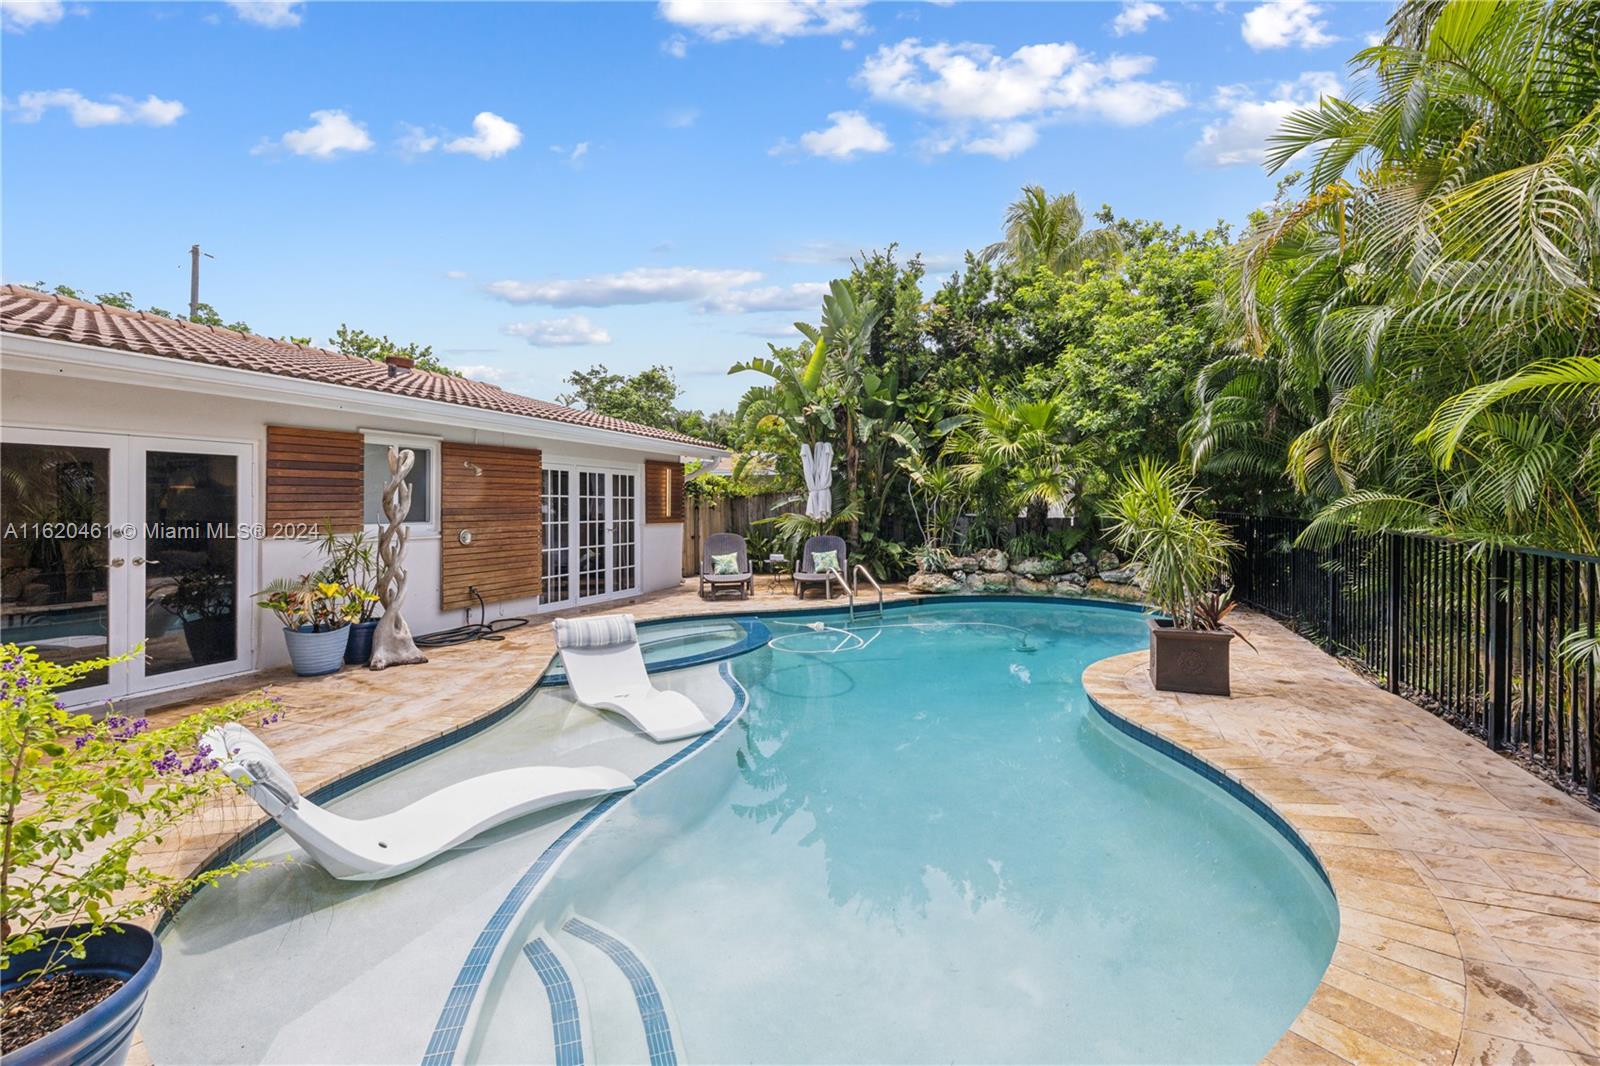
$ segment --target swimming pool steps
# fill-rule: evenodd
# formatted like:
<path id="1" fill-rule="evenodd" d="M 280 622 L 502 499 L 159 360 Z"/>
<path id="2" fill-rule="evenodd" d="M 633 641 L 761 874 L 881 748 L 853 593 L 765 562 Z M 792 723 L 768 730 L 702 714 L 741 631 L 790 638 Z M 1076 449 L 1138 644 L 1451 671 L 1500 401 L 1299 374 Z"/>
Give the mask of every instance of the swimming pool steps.
<path id="1" fill-rule="evenodd" d="M 549 1008 L 553 1061 L 557 1066 L 607 1066 L 611 1064 L 648 1062 L 652 1066 L 678 1066 L 680 1049 L 672 1025 L 670 1009 L 655 975 L 633 947 L 614 932 L 590 920 L 572 914 L 553 935 L 541 927 L 522 950 L 544 988 Z"/>

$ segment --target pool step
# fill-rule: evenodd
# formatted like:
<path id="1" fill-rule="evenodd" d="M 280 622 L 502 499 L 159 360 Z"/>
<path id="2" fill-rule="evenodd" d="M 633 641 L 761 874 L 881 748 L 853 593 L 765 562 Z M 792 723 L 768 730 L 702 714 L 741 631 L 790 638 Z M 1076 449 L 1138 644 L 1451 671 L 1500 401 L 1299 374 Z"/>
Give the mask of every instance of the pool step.
<path id="1" fill-rule="evenodd" d="M 581 971 L 588 1001 L 587 1028 L 593 1047 L 592 1065 L 647 1062 L 652 1066 L 677 1066 L 682 1047 L 660 982 L 636 950 L 616 933 L 587 918 L 572 913 L 560 928 L 562 945 Z"/>
<path id="2" fill-rule="evenodd" d="M 524 945 L 522 952 L 543 985 L 547 997 L 554 1052 L 552 1061 L 555 1066 L 586 1066 L 596 1061 L 592 1045 L 585 989 L 576 975 L 576 968 L 561 944 L 541 927 L 533 938 Z"/>

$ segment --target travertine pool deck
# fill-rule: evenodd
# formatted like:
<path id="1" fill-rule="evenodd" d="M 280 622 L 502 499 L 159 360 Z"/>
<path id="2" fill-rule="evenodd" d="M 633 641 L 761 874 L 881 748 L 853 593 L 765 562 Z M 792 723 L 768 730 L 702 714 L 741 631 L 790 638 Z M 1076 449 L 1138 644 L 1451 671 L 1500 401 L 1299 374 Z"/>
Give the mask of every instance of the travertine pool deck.
<path id="1" fill-rule="evenodd" d="M 1342 925 L 1332 963 L 1310 1002 L 1267 1058 L 1273 1063 L 1600 1063 L 1600 812 L 1560 792 L 1429 713 L 1368 683 L 1274 621 L 1244 612 L 1238 623 L 1258 651 L 1234 644 L 1232 699 L 1154 692 L 1144 651 L 1102 660 L 1085 671 L 1086 689 L 1103 707 L 1189 751 L 1237 780 L 1277 810 L 1317 853 L 1334 886 Z"/>
<path id="2" fill-rule="evenodd" d="M 1320 856 L 1338 895 L 1342 928 L 1332 966 L 1308 1006 L 1268 1058 L 1277 1063 L 1578 1063 L 1600 1066 L 1600 812 L 1560 793 L 1420 708 L 1375 687 L 1270 619 L 1240 611 L 1234 618 L 1258 650 L 1235 645 L 1233 699 L 1155 693 L 1149 685 L 1143 651 L 1098 662 L 1084 676 L 1088 689 L 1106 708 L 1187 749 L 1240 781 L 1279 811 Z M 182 701 L 148 713 L 157 722 L 270 684 L 289 714 L 265 735 L 306 792 L 488 715 L 520 697 L 534 684 L 556 649 L 547 618 L 494 641 L 429 651 L 430 663 L 378 672 L 349 668 L 328 678 L 299 679 L 284 671 L 239 678 L 186 692 Z M 163 843 L 155 861 L 172 872 L 190 872 L 263 817 L 248 798 L 230 796 L 207 807 Z M 692 583 L 598 611 L 628 610 L 642 619 L 811 608 L 759 577 L 753 599 L 702 601 Z M 904 588 L 888 588 L 889 599 L 907 599 Z"/>

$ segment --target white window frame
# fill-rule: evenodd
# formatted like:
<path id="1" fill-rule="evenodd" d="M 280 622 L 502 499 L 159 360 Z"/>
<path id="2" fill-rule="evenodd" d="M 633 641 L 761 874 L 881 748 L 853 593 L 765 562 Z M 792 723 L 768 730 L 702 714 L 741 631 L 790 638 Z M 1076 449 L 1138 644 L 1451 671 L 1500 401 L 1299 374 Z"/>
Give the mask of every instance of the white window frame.
<path id="1" fill-rule="evenodd" d="M 427 454 L 429 463 L 428 480 L 427 521 L 404 523 L 412 537 L 433 538 L 440 536 L 442 516 L 442 438 L 415 434 L 402 434 L 379 430 L 363 430 L 363 470 L 365 470 L 365 449 L 367 445 L 394 446 L 413 450 L 420 457 Z M 363 525 L 368 532 L 375 535 L 384 527 L 385 523 L 365 523 L 365 481 L 363 481 Z"/>

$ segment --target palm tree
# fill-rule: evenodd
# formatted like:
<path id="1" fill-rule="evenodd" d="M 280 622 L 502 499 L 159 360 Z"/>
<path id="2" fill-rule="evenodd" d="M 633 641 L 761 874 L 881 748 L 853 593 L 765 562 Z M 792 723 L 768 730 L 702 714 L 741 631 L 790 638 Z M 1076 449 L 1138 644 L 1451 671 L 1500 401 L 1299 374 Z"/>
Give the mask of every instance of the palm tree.
<path id="1" fill-rule="evenodd" d="M 1120 257 L 1122 246 L 1117 232 L 1109 228 L 1084 229 L 1085 218 L 1073 193 L 1051 196 L 1040 185 L 1025 185 L 1020 198 L 1007 207 L 1004 239 L 986 247 L 980 255 L 983 260 L 1012 269 L 1027 271 L 1043 266 L 1059 273 L 1073 272 L 1090 259 L 1113 261 Z"/>
<path id="2" fill-rule="evenodd" d="M 1224 356 L 1208 379 L 1188 434 L 1197 465 L 1262 457 L 1262 444 L 1275 451 L 1288 480 L 1321 513 L 1314 529 L 1426 527 L 1468 537 L 1591 551 L 1600 539 L 1600 419 L 1593 401 L 1593 377 L 1600 344 L 1600 77 L 1594 64 L 1600 37 L 1593 6 L 1573 0 L 1539 3 L 1408 0 L 1393 14 L 1386 40 L 1355 57 L 1377 88 L 1369 102 L 1328 97 L 1286 118 L 1267 156 L 1274 169 L 1310 153 L 1309 187 L 1298 199 L 1278 204 L 1236 247 L 1221 288 L 1221 311 L 1237 355 Z M 1260 373 L 1241 366 L 1241 358 L 1261 363 Z"/>
<path id="3" fill-rule="evenodd" d="M 1011 516 L 1024 509 L 1033 532 L 1044 532 L 1050 507 L 1068 508 L 1078 496 L 1091 469 L 1091 447 L 1075 443 L 1068 406 L 1055 395 L 1036 398 L 1004 395 L 985 388 L 964 393 L 944 448 L 956 461 L 955 470 L 970 487 L 986 483 L 998 486 L 999 495 Z"/>
<path id="4" fill-rule="evenodd" d="M 872 333 L 883 313 L 871 299 L 858 300 L 847 281 L 835 278 L 823 303 L 822 326 L 818 328 L 807 323 L 795 323 L 795 327 L 820 349 L 829 351 L 828 377 L 843 410 L 845 437 L 845 464 L 848 502 L 858 506 L 859 460 L 860 415 L 865 393 L 876 391 L 875 380 L 869 380 L 868 364 Z M 851 539 L 858 535 L 858 522 L 851 521 Z"/>

